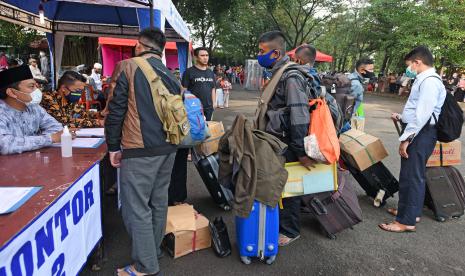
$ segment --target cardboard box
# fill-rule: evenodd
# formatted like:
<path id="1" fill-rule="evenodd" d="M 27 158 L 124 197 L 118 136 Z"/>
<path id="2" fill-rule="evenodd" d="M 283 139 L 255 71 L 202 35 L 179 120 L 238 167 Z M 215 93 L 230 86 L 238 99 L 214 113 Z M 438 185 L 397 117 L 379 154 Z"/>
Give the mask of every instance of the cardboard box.
<path id="1" fill-rule="evenodd" d="M 338 187 L 337 178 L 337 165 L 335 164 L 330 165 L 322 164 L 317 164 L 310 171 L 298 162 L 293 162 L 291 163 L 286 163 L 285 167 L 288 172 L 288 178 L 282 194 L 282 198 L 312 194 L 330 191 L 336 191 Z"/>
<path id="2" fill-rule="evenodd" d="M 365 118 L 363 117 L 352 117 L 351 120 L 351 128 L 357 130 L 362 131 L 363 133 L 364 129 L 365 123 Z"/>
<path id="3" fill-rule="evenodd" d="M 195 251 L 211 247 L 211 236 L 209 228 L 209 220 L 194 210 L 193 206 L 185 204 L 185 205 L 174 206 L 168 208 L 168 212 L 166 230 L 166 234 L 163 241 L 163 245 L 167 250 L 175 259 L 186 255 Z"/>
<path id="4" fill-rule="evenodd" d="M 210 138 L 209 138 L 201 144 L 200 145 L 196 147 L 197 153 L 198 153 L 204 156 L 209 156 L 217 152 L 218 152 L 219 141 L 224 134 L 225 133 L 223 123 L 214 121 L 210 121 L 208 122 L 207 122 L 210 132 Z"/>
<path id="5" fill-rule="evenodd" d="M 441 166 L 440 158 L 441 144 L 442 146 L 443 163 L 442 166 L 461 165 L 461 140 L 456 140 L 449 143 L 445 143 L 437 142 L 433 153 L 427 162 L 427 167 L 434 167 Z"/>
<path id="6" fill-rule="evenodd" d="M 383 144 L 379 138 L 373 136 L 357 130 L 353 129 L 341 134 L 339 141 L 342 153 L 349 163 L 360 171 L 364 170 L 387 157 L 388 154 Z"/>

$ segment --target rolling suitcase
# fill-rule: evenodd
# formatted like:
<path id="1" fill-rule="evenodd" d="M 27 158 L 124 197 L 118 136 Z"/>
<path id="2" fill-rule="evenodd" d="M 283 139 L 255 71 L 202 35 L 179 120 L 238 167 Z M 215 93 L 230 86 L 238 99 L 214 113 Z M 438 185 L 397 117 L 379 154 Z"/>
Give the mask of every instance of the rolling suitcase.
<path id="1" fill-rule="evenodd" d="M 220 154 L 216 153 L 207 157 L 203 157 L 196 153 L 195 149 L 192 149 L 191 153 L 193 162 L 198 171 L 210 194 L 214 201 L 222 208 L 227 211 L 231 210 L 230 200 L 232 200 L 232 193 L 226 188 L 219 184 L 218 180 L 219 162 L 219 155 Z"/>
<path id="2" fill-rule="evenodd" d="M 374 206 L 379 207 L 385 204 L 387 199 L 393 196 L 399 189 L 399 182 L 385 166 L 382 162 L 378 162 L 367 169 L 363 171 L 360 171 L 346 162 L 344 163 L 352 175 L 359 184 L 364 190 L 366 194 L 374 199 Z"/>
<path id="3" fill-rule="evenodd" d="M 274 262 L 278 252 L 279 226 L 279 210 L 278 206 L 272 208 L 254 200 L 252 210 L 247 218 L 236 217 L 236 226 L 237 244 L 241 260 L 245 264 L 251 264 L 251 257 L 257 257 L 262 260 L 266 260 L 266 264 L 271 264 Z"/>
<path id="4" fill-rule="evenodd" d="M 447 219 L 460 217 L 464 214 L 465 202 L 465 182 L 459 171 L 454 167 L 431 167 L 426 169 L 426 190 L 425 203 L 434 213 L 436 220 L 443 222 Z"/>
<path id="5" fill-rule="evenodd" d="M 304 209 L 309 210 L 311 214 L 313 214 L 324 230 L 329 238 L 334 239 L 336 238 L 335 234 L 352 227 L 362 221 L 362 212 L 358 202 L 357 196 L 355 192 L 355 188 L 352 183 L 348 179 L 348 173 L 338 171 L 338 191 L 334 192 L 327 192 L 303 197 L 303 201 Z"/>

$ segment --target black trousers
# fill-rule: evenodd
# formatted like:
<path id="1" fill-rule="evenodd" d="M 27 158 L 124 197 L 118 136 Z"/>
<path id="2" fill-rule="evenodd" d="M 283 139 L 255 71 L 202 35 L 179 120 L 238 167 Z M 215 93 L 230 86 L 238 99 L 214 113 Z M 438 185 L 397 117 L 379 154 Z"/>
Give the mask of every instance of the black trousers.
<path id="1" fill-rule="evenodd" d="M 284 208 L 279 210 L 279 232 L 284 235 L 290 238 L 294 238 L 300 235 L 300 230 L 301 196 L 295 197 L 285 198 L 282 199 L 283 207 Z"/>
<path id="2" fill-rule="evenodd" d="M 189 153 L 189 149 L 178 149 L 176 155 L 171 177 L 169 189 L 169 195 L 168 202 L 171 207 L 175 202 L 182 202 L 186 201 L 187 197 L 187 184 L 186 186 L 187 178 L 187 158 Z M 210 121 L 212 117 L 214 109 L 212 108 L 210 109 L 204 109 L 204 114 L 207 121 Z"/>

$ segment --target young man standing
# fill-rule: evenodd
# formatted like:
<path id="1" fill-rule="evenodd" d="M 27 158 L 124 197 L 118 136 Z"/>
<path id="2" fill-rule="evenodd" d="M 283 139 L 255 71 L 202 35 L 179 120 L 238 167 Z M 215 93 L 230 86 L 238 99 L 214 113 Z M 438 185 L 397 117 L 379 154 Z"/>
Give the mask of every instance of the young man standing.
<path id="1" fill-rule="evenodd" d="M 426 164 L 434 149 L 437 139 L 437 131 L 435 125 L 435 118 L 439 118 L 446 95 L 446 90 L 439 76 L 433 67 L 433 56 L 427 47 L 421 46 L 414 49 L 404 57 L 407 66 L 406 75 L 411 78 L 416 78 L 402 115 L 396 113 L 392 114 L 392 119 L 398 120 L 406 124 L 405 130 L 399 139 L 400 143 L 399 152 L 401 159 L 401 168 L 399 180 L 399 196 L 398 209 L 389 209 L 388 212 L 396 216 L 396 220 L 388 224 L 379 224 L 380 228 L 386 231 L 399 233 L 404 232 L 412 232 L 416 230 L 415 225 L 420 219 L 424 203 L 425 191 L 425 182 Z"/>
<path id="2" fill-rule="evenodd" d="M 192 93 L 201 101 L 205 117 L 207 121 L 211 121 L 214 110 L 216 107 L 216 91 L 215 76 L 213 72 L 208 68 L 209 54 L 207 49 L 203 47 L 199 47 L 194 50 L 194 54 L 196 59 L 196 64 L 184 72 L 182 79 L 182 86 Z M 187 189 L 186 185 L 187 177 L 187 160 L 189 152 L 189 149 L 178 149 L 177 151 L 169 189 L 169 205 L 177 205 L 183 203 L 187 198 Z"/>
<path id="3" fill-rule="evenodd" d="M 316 52 L 317 52 L 316 48 L 311 45 L 305 44 L 297 48 L 295 52 L 295 58 L 296 63 L 303 65 L 307 65 L 310 67 L 309 72 L 310 74 L 313 78 L 313 83 L 315 87 L 315 88 L 319 89 L 320 87 L 320 78 L 317 71 L 314 67 L 316 56 Z"/>
<path id="4" fill-rule="evenodd" d="M 111 93 L 108 105 L 108 114 L 105 120 L 105 131 L 111 164 L 115 167 L 120 167 L 120 190 L 123 220 L 132 240 L 132 258 L 134 263 L 116 271 L 119 276 L 136 275 L 160 275 L 158 259 L 162 254 L 160 247 L 165 231 L 168 202 L 168 188 L 176 150 L 176 146 L 167 142 L 163 124 L 156 112 L 152 97 L 151 87 L 142 70 L 132 58 L 118 62 L 112 77 L 116 83 L 114 89 Z M 136 56 L 145 58 L 157 74 L 168 91 L 173 94 L 181 94 L 181 88 L 175 77 L 162 62 L 161 58 L 166 42 L 165 34 L 159 28 L 149 28 L 141 31 L 135 49 Z"/>
<path id="5" fill-rule="evenodd" d="M 348 76 L 351 81 L 351 95 L 355 98 L 354 115 L 355 115 L 363 101 L 363 97 L 365 88 L 364 89 L 363 83 L 365 78 L 371 79 L 371 78 L 375 77 L 374 70 L 374 61 L 368 58 L 362 58 L 356 62 L 355 71 Z"/>
<path id="6" fill-rule="evenodd" d="M 308 105 L 309 97 L 307 93 L 307 80 L 299 70 L 293 70 L 294 74 L 288 74 L 284 73 L 276 87 L 273 95 L 268 105 L 268 109 L 266 113 L 268 121 L 265 127 L 265 131 L 274 135 L 289 146 L 285 154 L 286 162 L 299 162 L 304 166 L 310 169 L 315 162 L 307 156 L 304 147 L 304 137 L 307 136 L 309 126 L 310 118 Z M 259 40 L 259 50 L 258 61 L 261 66 L 270 70 L 273 78 L 278 71 L 285 65 L 290 62 L 290 58 L 286 54 L 285 39 L 283 34 L 279 31 L 272 31 L 263 34 Z M 280 211 L 279 226 L 280 235 L 279 238 L 279 246 L 286 246 L 300 237 L 300 215 L 301 197 L 292 197 L 282 199 L 283 207 Z"/>

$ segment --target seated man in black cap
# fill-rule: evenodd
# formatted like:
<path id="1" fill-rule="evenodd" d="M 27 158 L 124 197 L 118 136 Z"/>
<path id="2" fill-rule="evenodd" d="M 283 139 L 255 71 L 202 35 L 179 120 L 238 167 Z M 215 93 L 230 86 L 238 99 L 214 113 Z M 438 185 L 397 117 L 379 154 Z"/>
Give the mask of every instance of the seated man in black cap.
<path id="1" fill-rule="evenodd" d="M 42 98 L 42 92 L 39 90 L 28 66 L 20 66 L 0 72 L 0 154 L 4 155 L 34 150 L 52 145 L 52 143 L 60 142 L 62 130 L 62 125 L 47 113 L 39 104 Z"/>

